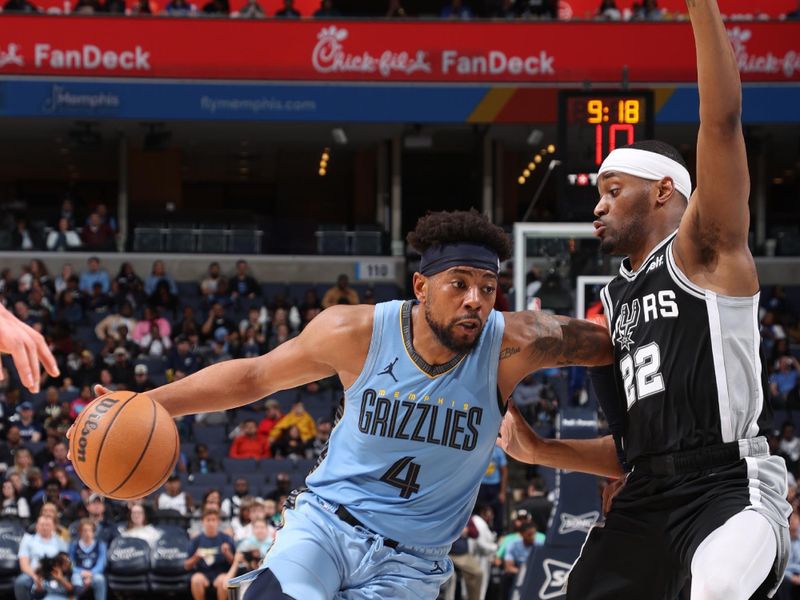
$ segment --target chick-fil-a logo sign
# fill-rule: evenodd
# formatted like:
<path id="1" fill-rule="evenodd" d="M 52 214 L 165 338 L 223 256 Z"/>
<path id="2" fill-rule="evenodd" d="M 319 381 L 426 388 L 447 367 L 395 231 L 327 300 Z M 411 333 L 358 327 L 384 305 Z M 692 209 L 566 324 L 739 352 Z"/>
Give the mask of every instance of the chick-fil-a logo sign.
<path id="1" fill-rule="evenodd" d="M 775 55 L 770 51 L 761 54 L 749 53 L 747 45 L 753 37 L 752 30 L 736 26 L 728 30 L 728 36 L 732 43 L 740 72 L 744 74 L 752 73 L 765 74 L 777 74 L 782 72 L 786 78 L 793 78 L 796 72 L 800 72 L 800 52 L 793 50 L 789 50 L 782 56 Z"/>
<path id="2" fill-rule="evenodd" d="M 386 50 L 378 56 L 371 55 L 367 50 L 360 54 L 350 54 L 346 52 L 343 43 L 348 37 L 348 29 L 332 26 L 321 29 L 317 36 L 318 41 L 312 52 L 312 63 L 315 70 L 320 73 L 379 73 L 384 77 L 389 77 L 395 72 L 410 75 L 416 72 L 431 73 L 431 65 L 425 51 L 419 49 L 414 56 L 405 51 L 397 52 Z"/>

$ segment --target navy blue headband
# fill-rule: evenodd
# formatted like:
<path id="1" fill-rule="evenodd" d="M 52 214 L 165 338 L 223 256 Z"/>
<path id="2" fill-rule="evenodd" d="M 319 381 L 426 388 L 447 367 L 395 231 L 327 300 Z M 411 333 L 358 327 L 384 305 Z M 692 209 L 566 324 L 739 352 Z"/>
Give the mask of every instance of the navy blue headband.
<path id="1" fill-rule="evenodd" d="M 472 267 L 490 271 L 497 276 L 499 269 L 499 257 L 495 252 L 485 246 L 469 243 L 455 243 L 451 244 L 432 246 L 422 253 L 419 271 L 422 275 L 431 276 L 453 267 L 461 266 Z"/>

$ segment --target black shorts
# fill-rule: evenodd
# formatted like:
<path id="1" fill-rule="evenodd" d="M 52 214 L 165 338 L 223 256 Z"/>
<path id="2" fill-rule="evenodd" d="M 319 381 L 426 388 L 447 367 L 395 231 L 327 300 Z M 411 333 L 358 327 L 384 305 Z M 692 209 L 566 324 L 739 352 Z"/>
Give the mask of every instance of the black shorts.
<path id="1" fill-rule="evenodd" d="M 729 466 L 680 476 L 656 477 L 633 473 L 615 498 L 603 525 L 596 526 L 590 531 L 579 558 L 568 577 L 567 600 L 675 600 L 689 578 L 692 559 L 696 550 L 705 538 L 729 519 L 751 505 L 746 463 L 742 460 Z M 752 600 L 767 598 L 767 593 L 777 581 L 772 571 Z"/>

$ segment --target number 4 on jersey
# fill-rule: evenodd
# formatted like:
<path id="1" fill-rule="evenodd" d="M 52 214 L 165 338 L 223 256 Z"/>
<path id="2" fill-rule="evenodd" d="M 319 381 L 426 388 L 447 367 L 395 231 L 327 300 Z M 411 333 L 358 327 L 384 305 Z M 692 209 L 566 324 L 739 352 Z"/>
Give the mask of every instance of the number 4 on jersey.
<path id="1" fill-rule="evenodd" d="M 400 496 L 403 498 L 410 498 L 412 494 L 419 492 L 420 488 L 417 479 L 420 469 L 420 465 L 411 461 L 416 457 L 404 457 L 392 465 L 381 477 L 380 480 L 390 485 L 400 489 Z M 401 479 L 401 473 L 408 468 L 405 477 Z"/>

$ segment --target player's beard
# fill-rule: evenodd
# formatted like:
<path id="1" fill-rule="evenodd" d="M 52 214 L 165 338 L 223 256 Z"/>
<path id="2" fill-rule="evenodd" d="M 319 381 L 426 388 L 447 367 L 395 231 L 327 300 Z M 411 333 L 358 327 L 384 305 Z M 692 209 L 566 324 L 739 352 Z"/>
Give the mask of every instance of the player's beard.
<path id="1" fill-rule="evenodd" d="M 646 241 L 646 234 L 648 227 L 647 221 L 648 213 L 646 192 L 638 202 L 633 203 L 636 209 L 627 214 L 624 221 L 613 227 L 606 226 L 606 233 L 601 241 L 600 248 L 603 253 L 618 256 L 626 256 L 637 253 Z"/>
<path id="2" fill-rule="evenodd" d="M 424 311 L 426 322 L 433 332 L 437 339 L 443 346 L 452 351 L 458 353 L 465 353 L 469 351 L 476 345 L 479 340 L 484 324 L 478 313 L 470 313 L 452 320 L 446 325 L 436 322 L 431 314 L 429 305 L 425 304 Z M 479 320 L 480 325 L 477 329 L 474 339 L 470 341 L 463 341 L 457 338 L 454 332 L 456 326 L 458 322 L 467 318 Z"/>

